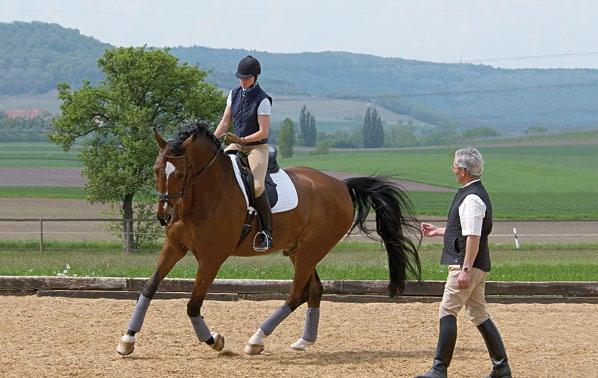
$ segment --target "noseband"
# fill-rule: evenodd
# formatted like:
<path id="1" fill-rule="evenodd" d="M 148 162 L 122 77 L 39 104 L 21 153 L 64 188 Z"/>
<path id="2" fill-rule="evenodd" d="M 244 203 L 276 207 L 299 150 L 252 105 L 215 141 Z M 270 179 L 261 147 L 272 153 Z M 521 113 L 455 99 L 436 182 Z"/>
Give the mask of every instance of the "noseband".
<path id="1" fill-rule="evenodd" d="M 202 174 L 206 172 L 209 167 L 215 162 L 219 152 L 219 150 L 217 150 L 209 163 L 197 173 L 192 175 L 189 174 L 191 170 L 191 164 L 190 164 L 186 153 L 181 156 L 170 156 L 159 152 L 159 155 L 166 159 L 180 159 L 185 158 L 186 168 L 183 186 L 180 192 L 172 194 L 159 192 L 157 193 L 159 202 L 166 202 L 170 199 L 174 199 L 178 198 L 178 201 L 171 207 L 174 208 L 179 205 L 187 191 L 188 183 L 190 177 L 192 180 L 189 187 L 192 187 L 196 181 Z"/>

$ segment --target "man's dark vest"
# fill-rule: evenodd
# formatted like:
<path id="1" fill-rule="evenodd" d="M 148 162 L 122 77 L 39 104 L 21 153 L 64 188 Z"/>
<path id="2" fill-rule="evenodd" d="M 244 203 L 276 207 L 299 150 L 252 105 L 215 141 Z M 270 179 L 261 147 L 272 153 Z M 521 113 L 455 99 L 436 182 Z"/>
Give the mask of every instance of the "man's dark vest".
<path id="1" fill-rule="evenodd" d="M 257 83 L 250 90 L 243 91 L 241 86 L 231 91 L 231 104 L 232 116 L 234 123 L 236 136 L 243 137 L 253 134 L 259 130 L 258 117 L 257 111 L 261 102 L 266 98 L 272 103 L 272 98 L 265 93 Z M 256 142 L 248 143 L 248 145 L 255 145 L 267 143 L 268 139 L 267 138 Z"/>
<path id="2" fill-rule="evenodd" d="M 441 264 L 456 265 L 462 265 L 465 257 L 466 237 L 462 235 L 462 231 L 459 213 L 459 207 L 463 200 L 470 194 L 475 194 L 483 201 L 486 206 L 486 212 L 483 221 L 478 254 L 474 262 L 473 266 L 486 272 L 490 271 L 491 266 L 488 245 L 488 236 L 492 229 L 492 209 L 490 200 L 487 192 L 481 182 L 477 181 L 458 190 L 455 196 L 449 212 L 444 237 L 444 246 L 441 258 Z"/>

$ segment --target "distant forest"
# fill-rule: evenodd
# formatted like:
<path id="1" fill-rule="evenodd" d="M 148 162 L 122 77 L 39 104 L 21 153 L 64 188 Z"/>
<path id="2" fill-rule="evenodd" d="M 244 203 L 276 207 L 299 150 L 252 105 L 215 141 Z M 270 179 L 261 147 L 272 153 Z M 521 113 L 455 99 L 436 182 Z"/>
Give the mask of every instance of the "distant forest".
<path id="1" fill-rule="evenodd" d="M 259 58 L 263 66 L 262 86 L 273 95 L 300 95 L 363 100 L 433 125 L 463 129 L 482 127 L 492 127 L 502 131 L 521 131 L 533 126 L 541 126 L 553 131 L 557 129 L 598 127 L 598 111 L 595 106 L 598 95 L 598 69 L 498 69 L 485 65 L 463 64 L 443 64 L 341 52 L 281 54 L 231 49 L 216 49 L 201 47 L 173 47 L 170 52 L 189 64 L 195 64 L 210 72 L 208 80 L 223 88 L 230 88 L 237 84 L 233 74 L 238 60 L 249 53 Z M 15 22 L 0 24 L 0 96 L 41 93 L 55 89 L 58 83 L 67 82 L 76 87 L 86 80 L 95 83 L 102 79 L 96 61 L 110 45 L 80 34 L 77 30 L 64 28 L 56 24 Z"/>

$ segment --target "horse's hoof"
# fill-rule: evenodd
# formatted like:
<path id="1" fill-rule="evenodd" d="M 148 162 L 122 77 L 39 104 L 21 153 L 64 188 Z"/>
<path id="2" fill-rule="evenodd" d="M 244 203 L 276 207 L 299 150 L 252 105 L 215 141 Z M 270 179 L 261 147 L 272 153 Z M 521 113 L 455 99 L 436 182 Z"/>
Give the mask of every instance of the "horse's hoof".
<path id="1" fill-rule="evenodd" d="M 217 332 L 213 332 L 211 333 L 214 340 L 214 342 L 211 346 L 214 350 L 218 351 L 222 351 L 224 347 L 225 343 L 224 337 L 218 333 Z"/>
<path id="2" fill-rule="evenodd" d="M 294 350 L 297 351 L 306 351 L 308 347 L 314 344 L 315 343 L 307 341 L 302 338 L 300 338 L 292 344 L 291 345 L 290 347 Z"/>
<path id="3" fill-rule="evenodd" d="M 123 356 L 129 355 L 134 351 L 135 347 L 135 336 L 125 335 L 124 335 L 119 342 L 119 343 L 116 349 L 117 353 Z"/>
<path id="4" fill-rule="evenodd" d="M 261 353 L 264 349 L 264 345 L 254 344 L 247 344 L 245 347 L 244 352 L 249 355 L 257 355 Z"/>

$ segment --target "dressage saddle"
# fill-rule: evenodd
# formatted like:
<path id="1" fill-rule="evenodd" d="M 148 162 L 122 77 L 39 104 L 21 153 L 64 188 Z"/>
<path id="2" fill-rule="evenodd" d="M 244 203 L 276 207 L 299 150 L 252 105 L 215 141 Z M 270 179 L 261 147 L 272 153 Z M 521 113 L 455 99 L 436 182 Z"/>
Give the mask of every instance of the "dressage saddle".
<path id="1" fill-rule="evenodd" d="M 236 150 L 231 150 L 226 152 L 227 154 L 236 155 L 234 162 L 238 166 L 241 173 L 241 177 L 249 200 L 249 205 L 255 208 L 255 193 L 253 183 L 253 175 L 249 166 L 247 154 Z M 269 146 L 269 157 L 267 171 L 265 179 L 265 189 L 271 208 L 275 206 L 278 201 L 278 194 L 276 190 L 276 185 L 272 179 L 271 174 L 278 172 L 280 168 L 277 162 L 277 149 L 273 146 Z"/>

